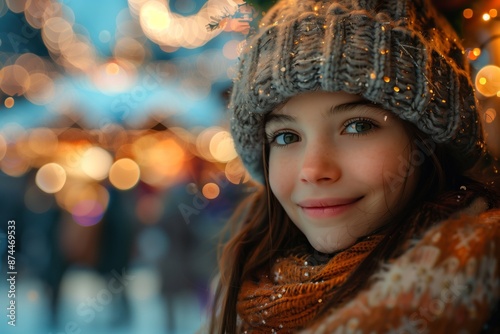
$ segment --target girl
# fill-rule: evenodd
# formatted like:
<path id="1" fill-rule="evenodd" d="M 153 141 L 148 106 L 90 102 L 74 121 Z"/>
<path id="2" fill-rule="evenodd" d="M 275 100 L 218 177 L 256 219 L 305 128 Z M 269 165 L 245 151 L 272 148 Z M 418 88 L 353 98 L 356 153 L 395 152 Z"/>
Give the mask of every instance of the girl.
<path id="1" fill-rule="evenodd" d="M 476 111 L 476 102 L 463 50 L 455 33 L 427 0 L 281 0 L 264 17 L 242 53 L 238 77 L 234 83 L 230 106 L 232 131 L 238 153 L 254 179 L 262 183 L 260 190 L 245 202 L 230 224 L 237 230 L 224 247 L 220 262 L 220 274 L 210 329 L 210 333 L 444 333 L 477 333 L 482 330 L 493 331 L 498 314 L 495 308 L 500 298 L 500 213 L 499 195 L 465 175 L 484 153 L 484 143 Z"/>

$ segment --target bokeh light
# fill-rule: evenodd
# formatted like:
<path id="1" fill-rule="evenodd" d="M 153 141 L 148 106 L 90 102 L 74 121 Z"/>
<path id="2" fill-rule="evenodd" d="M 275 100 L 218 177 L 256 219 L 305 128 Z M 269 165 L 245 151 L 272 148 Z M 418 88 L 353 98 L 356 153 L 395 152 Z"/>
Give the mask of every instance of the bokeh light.
<path id="1" fill-rule="evenodd" d="M 34 73 L 29 75 L 29 79 L 30 85 L 26 91 L 25 96 L 28 100 L 34 104 L 41 105 L 47 104 L 52 101 L 55 95 L 55 86 L 53 80 L 47 75 L 43 73 Z"/>
<path id="2" fill-rule="evenodd" d="M 485 122 L 488 124 L 492 123 L 495 121 L 497 114 L 496 109 L 492 108 L 487 108 L 484 115 Z"/>
<path id="3" fill-rule="evenodd" d="M 218 197 L 220 193 L 220 189 L 218 185 L 214 183 L 210 182 L 210 183 L 205 184 L 202 189 L 202 193 L 204 197 L 211 200 L 212 199 L 214 199 Z"/>
<path id="4" fill-rule="evenodd" d="M 96 51 L 92 44 L 87 37 L 81 34 L 77 34 L 73 29 L 74 21 L 74 17 L 72 11 L 67 6 L 59 13 L 55 13 L 45 20 L 42 30 L 42 39 L 47 47 L 54 55 L 53 59 L 60 65 L 64 67 L 67 72 L 72 73 L 90 73 L 97 67 L 97 58 Z"/>
<path id="5" fill-rule="evenodd" d="M 67 177 L 66 172 L 62 166 L 56 163 L 48 163 L 39 169 L 36 174 L 36 183 L 40 189 L 47 193 L 55 193 L 61 190 L 65 184 Z"/>
<path id="6" fill-rule="evenodd" d="M 140 176 L 140 171 L 139 167 L 136 162 L 128 158 L 124 158 L 117 161 L 111 166 L 109 174 L 109 179 L 112 185 L 121 190 L 127 190 L 132 188 L 136 185 L 139 180 Z"/>
<path id="7" fill-rule="evenodd" d="M 5 0 L 5 1 L 7 5 L 10 10 L 16 13 L 21 13 L 24 9 L 28 0 Z"/>
<path id="8" fill-rule="evenodd" d="M 8 108 L 12 108 L 14 106 L 15 102 L 14 98 L 10 97 L 7 97 L 4 102 L 5 107 Z"/>
<path id="9" fill-rule="evenodd" d="M 477 91 L 484 96 L 488 97 L 495 96 L 500 90 L 500 67 L 493 65 L 487 65 L 480 69 L 476 75 L 475 84 Z"/>
<path id="10" fill-rule="evenodd" d="M 47 61 L 43 59 L 39 56 L 32 53 L 23 53 L 15 60 L 15 64 L 20 66 L 24 68 L 27 72 L 31 74 L 38 73 L 48 73 L 50 66 Z"/>
<path id="11" fill-rule="evenodd" d="M 82 226 L 91 226 L 96 224 L 100 222 L 104 214 L 105 208 L 98 201 L 92 200 L 83 200 L 75 204 L 72 208 L 72 216 L 75 222 Z"/>
<path id="12" fill-rule="evenodd" d="M 119 39 L 116 43 L 114 50 L 114 54 L 116 58 L 122 58 L 132 62 L 137 65 L 144 63 L 148 52 L 145 48 L 144 44 L 137 40 L 132 38 L 124 37 Z"/>
<path id="13" fill-rule="evenodd" d="M 119 73 L 120 71 L 120 67 L 115 62 L 111 62 L 104 65 L 106 74 L 111 75 L 115 75 Z"/>
<path id="14" fill-rule="evenodd" d="M 245 183 L 249 181 L 250 180 L 250 176 L 243 165 L 240 159 L 236 158 L 227 163 L 225 167 L 225 174 L 227 179 L 232 183 L 237 185 Z"/>
<path id="15" fill-rule="evenodd" d="M 70 170 L 72 174 L 88 177 L 84 173 L 81 167 L 83 155 L 87 149 L 91 147 L 91 144 L 83 140 L 79 141 L 73 142 L 60 141 L 58 145 L 58 151 L 62 158 L 63 159 L 61 163 L 64 165 L 68 173 Z"/>
<path id="16" fill-rule="evenodd" d="M 34 156 L 51 156 L 55 154 L 57 150 L 59 142 L 58 143 L 58 138 L 54 131 L 48 128 L 36 128 L 29 132 L 28 137 L 28 147 L 32 152 Z"/>
<path id="17" fill-rule="evenodd" d="M 166 30 L 171 25 L 172 19 L 166 5 L 158 1 L 148 1 L 141 7 L 140 12 L 141 25 L 145 31 L 153 32 Z"/>
<path id="18" fill-rule="evenodd" d="M 0 162 L 0 166 L 2 171 L 7 175 L 13 177 L 19 177 L 25 174 L 30 168 L 30 161 L 21 155 L 17 149 L 8 149 L 3 158 Z"/>
<path id="19" fill-rule="evenodd" d="M 92 74 L 92 80 L 95 86 L 100 92 L 113 95 L 117 93 L 126 91 L 132 87 L 136 78 L 136 68 L 130 63 L 122 59 L 118 60 L 112 61 L 99 65 Z"/>
<path id="20" fill-rule="evenodd" d="M 163 138 L 153 135 L 140 137 L 134 144 L 134 151 L 137 161 L 141 168 L 141 180 L 148 184 L 163 187 L 170 184 L 176 180 L 178 180 L 179 174 L 184 164 L 185 153 L 182 147 L 178 144 L 176 140 L 172 138 Z"/>
<path id="21" fill-rule="evenodd" d="M 55 194 L 56 200 L 60 207 L 70 213 L 75 221 L 81 220 L 79 224 L 87 226 L 91 221 L 97 223 L 107 207 L 109 203 L 109 193 L 105 187 L 99 184 L 95 183 L 78 182 L 74 180 L 69 180 L 63 189 Z"/>
<path id="22" fill-rule="evenodd" d="M 473 10 L 469 8 L 467 8 L 463 10 L 463 14 L 464 18 L 469 19 L 473 17 Z"/>
<path id="23" fill-rule="evenodd" d="M 59 2 L 45 0 L 41 1 L 29 1 L 26 5 L 24 13 L 27 21 L 32 27 L 36 29 L 40 29 L 44 26 L 46 21 L 52 17 L 59 16 L 63 13 L 67 16 L 71 15 L 71 12 L 68 11 L 66 6 L 65 6 Z"/>
<path id="24" fill-rule="evenodd" d="M 94 146 L 85 151 L 82 158 L 81 165 L 83 172 L 92 178 L 96 180 L 101 180 L 105 179 L 108 175 L 109 170 L 113 162 L 113 158 L 107 151 L 102 148 Z"/>
<path id="25" fill-rule="evenodd" d="M 13 96 L 16 95 L 22 95 L 26 92 L 30 85 L 30 76 L 28 72 L 22 67 L 18 65 L 9 65 L 0 69 L 0 88 L 5 94 Z"/>
<path id="26" fill-rule="evenodd" d="M 202 157 L 206 160 L 211 161 L 216 161 L 210 149 L 211 142 L 213 137 L 217 134 L 225 130 L 220 127 L 208 127 L 210 128 L 203 129 L 198 135 L 195 142 L 197 151 L 200 155 Z"/>
<path id="27" fill-rule="evenodd" d="M 237 157 L 237 153 L 234 148 L 234 141 L 231 135 L 228 131 L 220 131 L 213 136 L 210 141 L 209 147 L 210 153 L 217 161 L 222 162 L 227 162 L 232 160 Z"/>

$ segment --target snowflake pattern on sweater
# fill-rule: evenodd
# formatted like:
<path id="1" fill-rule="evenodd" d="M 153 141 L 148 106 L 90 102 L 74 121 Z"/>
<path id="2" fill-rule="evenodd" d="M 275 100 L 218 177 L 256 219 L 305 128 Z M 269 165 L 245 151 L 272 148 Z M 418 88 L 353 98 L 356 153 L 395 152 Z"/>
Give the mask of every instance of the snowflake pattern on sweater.
<path id="1" fill-rule="evenodd" d="M 471 334 L 479 332 L 493 315 L 493 311 L 500 299 L 500 210 L 491 210 L 475 216 L 465 215 L 442 222 L 425 233 L 422 239 L 414 242 L 410 249 L 390 263 L 383 266 L 374 277 L 374 282 L 369 289 L 361 292 L 350 302 L 341 308 L 332 310 L 310 328 L 300 333 L 305 334 L 335 333 L 370 334 L 390 333 L 395 334 L 417 334 L 450 333 Z"/>

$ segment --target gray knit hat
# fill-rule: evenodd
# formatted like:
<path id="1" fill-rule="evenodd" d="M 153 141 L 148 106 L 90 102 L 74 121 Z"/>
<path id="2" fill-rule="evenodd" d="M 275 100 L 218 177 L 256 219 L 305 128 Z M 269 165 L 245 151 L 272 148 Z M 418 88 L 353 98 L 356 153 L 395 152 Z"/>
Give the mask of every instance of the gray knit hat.
<path id="1" fill-rule="evenodd" d="M 237 151 L 246 167 L 254 179 L 262 182 L 264 178 L 262 151 L 265 140 L 264 129 L 265 115 L 269 113 L 279 104 L 300 92 L 315 91 L 342 91 L 360 95 L 414 124 L 436 142 L 443 144 L 457 162 L 457 168 L 464 170 L 472 166 L 478 159 L 482 151 L 483 143 L 482 134 L 476 111 L 476 100 L 464 51 L 456 34 L 447 21 L 438 14 L 428 0 L 282 0 L 272 7 L 260 22 L 258 31 L 249 38 L 240 58 L 239 71 L 234 83 L 229 107 L 231 114 L 231 129 Z"/>

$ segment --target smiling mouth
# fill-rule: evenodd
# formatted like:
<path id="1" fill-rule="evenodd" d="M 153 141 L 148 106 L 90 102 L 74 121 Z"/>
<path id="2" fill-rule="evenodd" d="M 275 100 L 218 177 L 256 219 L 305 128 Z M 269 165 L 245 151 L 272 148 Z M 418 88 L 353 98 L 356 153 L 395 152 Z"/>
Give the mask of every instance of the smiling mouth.
<path id="1" fill-rule="evenodd" d="M 312 218 L 329 218 L 337 216 L 347 211 L 353 207 L 353 206 L 364 197 L 358 197 L 360 198 L 348 199 L 341 199 L 319 200 L 311 200 L 302 202 L 298 204 L 298 205 L 304 213 Z"/>

